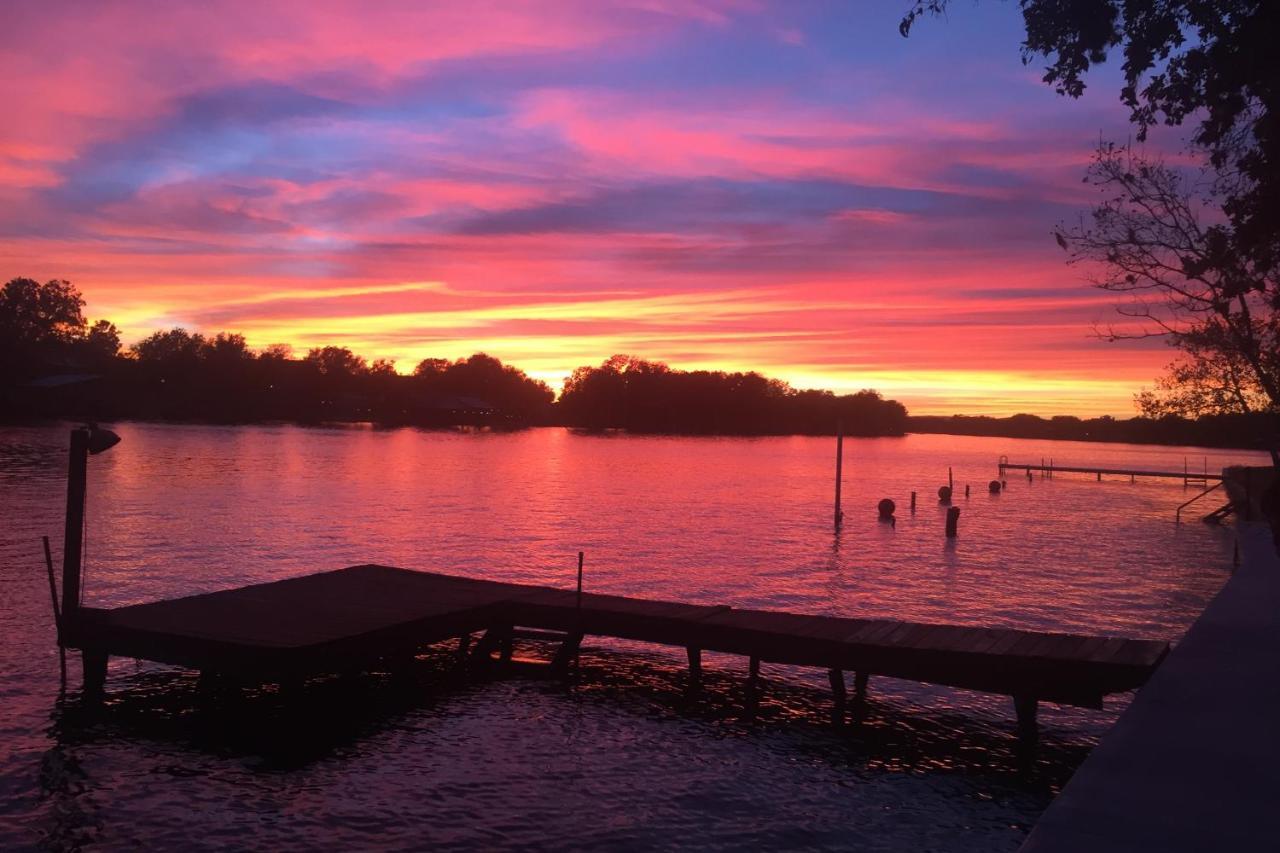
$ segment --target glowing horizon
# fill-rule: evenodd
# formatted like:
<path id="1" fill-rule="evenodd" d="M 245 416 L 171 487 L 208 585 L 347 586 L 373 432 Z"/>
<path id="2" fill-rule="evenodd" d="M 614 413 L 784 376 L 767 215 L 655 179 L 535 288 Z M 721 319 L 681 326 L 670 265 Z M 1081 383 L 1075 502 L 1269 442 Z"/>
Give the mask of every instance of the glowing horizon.
<path id="1" fill-rule="evenodd" d="M 253 347 L 341 345 L 409 372 L 418 359 L 486 352 L 558 387 L 570 370 L 624 352 L 688 369 L 755 370 L 802 388 L 875 389 L 919 414 L 1133 414 L 1132 396 L 1160 373 L 1171 353 L 1156 341 L 1103 344 L 1090 328 L 1115 320 L 1110 297 L 1088 288 L 1049 237 L 1055 223 L 1085 211 L 1095 196 L 1080 180 L 1098 135 L 1124 139 L 1129 133 L 1114 77 L 1101 76 L 1081 102 L 1059 98 L 1017 57 L 1022 25 L 1016 10 L 996 3 L 963 8 L 900 39 L 897 8 L 742 2 L 563 2 L 538 6 L 387 4 L 376 15 L 338 4 L 209 3 L 198 8 L 17 3 L 0 58 L 0 85 L 14 118 L 0 133 L 0 245 L 5 277 L 69 278 L 87 295 L 89 316 L 117 322 L 128 344 L 160 328 L 241 332 Z"/>

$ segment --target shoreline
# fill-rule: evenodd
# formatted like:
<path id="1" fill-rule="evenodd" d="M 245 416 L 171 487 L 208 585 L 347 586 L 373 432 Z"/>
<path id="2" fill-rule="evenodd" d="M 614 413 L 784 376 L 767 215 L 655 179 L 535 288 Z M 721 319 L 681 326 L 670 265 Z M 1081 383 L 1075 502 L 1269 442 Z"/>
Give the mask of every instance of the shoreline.
<path id="1" fill-rule="evenodd" d="M 122 417 L 97 419 L 97 423 L 105 425 L 121 423 L 161 426 L 222 427 L 268 427 L 291 426 L 302 428 L 337 429 L 370 428 L 377 430 L 413 429 L 424 431 L 513 433 L 540 428 L 559 428 L 577 434 L 615 437 L 720 438 L 744 438 L 835 437 L 835 431 L 825 432 L 712 432 L 640 431 L 617 428 L 598 429 L 559 423 L 500 424 L 496 423 L 463 423 L 447 424 L 386 422 L 366 420 L 323 420 L 317 421 L 278 419 L 242 421 L 232 420 L 175 419 Z M 904 438 L 914 435 L 948 435 L 987 439 L 1006 439 L 1041 442 L 1067 442 L 1091 445 L 1126 445 L 1220 451 L 1269 452 L 1264 446 L 1231 443 L 1209 444 L 1102 437 L 1059 437 L 921 429 L 909 429 L 900 433 L 845 433 L 845 439 L 876 438 Z M 0 418 L 0 428 L 42 427 L 84 423 L 91 419 L 68 416 L 52 416 L 47 418 Z"/>

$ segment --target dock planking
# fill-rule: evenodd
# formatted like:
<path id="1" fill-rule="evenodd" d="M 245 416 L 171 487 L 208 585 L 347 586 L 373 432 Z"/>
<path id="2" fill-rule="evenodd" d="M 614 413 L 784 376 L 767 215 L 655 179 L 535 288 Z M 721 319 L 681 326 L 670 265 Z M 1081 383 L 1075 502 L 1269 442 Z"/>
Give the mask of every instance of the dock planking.
<path id="1" fill-rule="evenodd" d="M 804 614 L 626 597 L 499 582 L 375 565 L 363 565 L 235 589 L 112 609 L 81 608 L 67 638 L 84 652 L 86 687 L 101 686 L 107 656 L 125 656 L 250 678 L 284 681 L 316 673 L 362 667 L 388 657 L 409 654 L 424 644 L 487 631 L 493 638 L 480 644 L 485 653 L 504 642 L 507 655 L 515 628 L 563 633 L 573 652 L 584 634 L 688 647 L 692 664 L 701 650 L 749 656 L 755 674 L 760 661 L 826 668 L 832 672 L 833 686 L 844 671 L 855 671 L 862 686 L 871 674 L 1014 696 L 1020 716 L 1033 715 L 1036 700 L 1099 708 L 1105 695 L 1141 687 L 1168 651 L 1167 642 Z"/>

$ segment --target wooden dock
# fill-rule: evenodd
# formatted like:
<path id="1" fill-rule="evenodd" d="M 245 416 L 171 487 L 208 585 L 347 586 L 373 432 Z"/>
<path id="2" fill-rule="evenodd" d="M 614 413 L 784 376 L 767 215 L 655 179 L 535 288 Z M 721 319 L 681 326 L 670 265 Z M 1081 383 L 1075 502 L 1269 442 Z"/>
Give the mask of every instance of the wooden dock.
<path id="1" fill-rule="evenodd" d="M 1055 473 L 1079 473 L 1096 475 L 1099 481 L 1103 475 L 1127 476 L 1131 479 L 1139 477 L 1168 478 L 1182 479 L 1185 483 L 1210 481 L 1223 479 L 1222 475 L 1205 472 L 1188 471 L 1178 472 L 1135 469 L 1064 466 L 1050 464 L 1016 463 L 1001 461 L 998 465 L 1002 480 L 1007 471 L 1020 471 L 1029 475 L 1033 472 L 1038 472 L 1052 477 Z"/>
<path id="2" fill-rule="evenodd" d="M 753 678 L 761 661 L 827 668 L 837 703 L 845 699 L 844 672 L 854 672 L 857 695 L 862 696 L 869 676 L 888 676 L 1012 696 L 1022 734 L 1033 738 L 1038 700 L 1096 708 L 1108 694 L 1141 687 L 1169 650 L 1167 642 L 797 614 L 624 597 L 489 581 L 375 565 L 363 565 L 247 587 L 114 609 L 81 608 L 64 628 L 64 640 L 83 653 L 86 695 L 101 695 L 109 655 L 138 658 L 265 682 L 292 683 L 311 674 L 348 670 L 414 654 L 422 645 L 459 637 L 461 652 L 469 648 L 472 634 L 484 634 L 470 651 L 471 657 L 510 656 L 513 641 L 532 629 L 562 642 L 552 666 L 562 668 L 576 653 L 584 635 L 621 638 L 687 648 L 692 679 L 698 678 L 703 650 L 748 656 Z"/>

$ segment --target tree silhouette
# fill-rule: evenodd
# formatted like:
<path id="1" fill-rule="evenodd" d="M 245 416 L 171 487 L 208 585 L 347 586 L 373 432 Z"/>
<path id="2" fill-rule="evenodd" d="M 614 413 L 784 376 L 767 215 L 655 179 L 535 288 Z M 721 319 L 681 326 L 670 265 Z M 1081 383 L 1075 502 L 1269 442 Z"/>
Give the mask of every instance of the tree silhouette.
<path id="1" fill-rule="evenodd" d="M 1058 230 L 1058 239 L 1074 263 L 1087 263 L 1099 288 L 1129 297 L 1119 312 L 1137 323 L 1137 328 L 1108 329 L 1108 338 L 1160 335 L 1181 352 L 1158 391 L 1140 395 L 1138 401 L 1146 415 L 1198 415 L 1260 411 L 1280 412 L 1280 280 L 1273 270 L 1258 266 L 1240 247 L 1239 234 L 1229 221 L 1213 222 L 1213 185 L 1135 153 L 1128 146 L 1101 145 L 1087 177 L 1104 192 L 1104 201 L 1075 226 Z"/>
<path id="2" fill-rule="evenodd" d="M 1280 261 L 1280 63 L 1274 59 L 1275 44 L 1280 37 L 1280 3 L 1270 0 L 1078 0 L 1020 0 L 1027 35 L 1023 45 L 1024 63 L 1040 56 L 1049 60 L 1043 79 L 1062 94 L 1078 98 L 1085 90 L 1084 75 L 1117 48 L 1123 52 L 1125 81 L 1120 94 L 1143 141 L 1149 128 L 1157 124 L 1179 125 L 1188 120 L 1196 122 L 1190 142 L 1207 153 L 1213 167 L 1229 179 L 1224 186 L 1223 209 L 1236 232 L 1236 247 L 1260 269 L 1273 270 Z M 916 0 L 899 27 L 905 37 L 919 17 L 942 14 L 949 5 L 948 0 Z"/>

